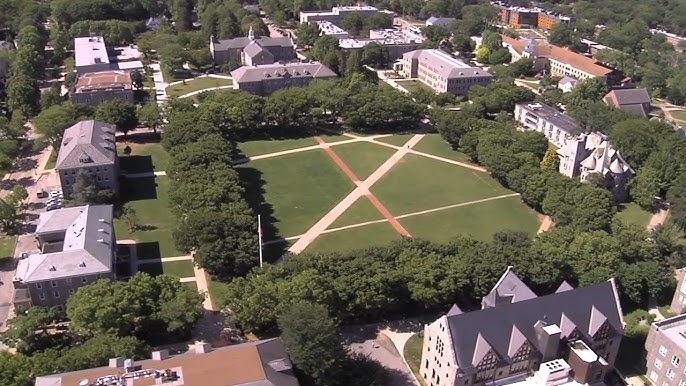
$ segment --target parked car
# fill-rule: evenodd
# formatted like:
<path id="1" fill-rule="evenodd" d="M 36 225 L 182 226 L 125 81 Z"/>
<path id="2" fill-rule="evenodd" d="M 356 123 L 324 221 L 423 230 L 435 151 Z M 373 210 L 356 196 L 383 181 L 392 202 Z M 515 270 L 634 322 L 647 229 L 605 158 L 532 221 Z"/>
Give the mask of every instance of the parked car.
<path id="1" fill-rule="evenodd" d="M 56 191 L 52 191 L 49 193 L 49 197 L 63 197 L 63 192 L 60 190 L 54 190 Z"/>
<path id="2" fill-rule="evenodd" d="M 42 191 L 38 191 L 36 195 L 37 195 L 37 198 L 41 199 L 49 197 L 48 196 L 48 192 L 44 190 L 40 190 Z"/>

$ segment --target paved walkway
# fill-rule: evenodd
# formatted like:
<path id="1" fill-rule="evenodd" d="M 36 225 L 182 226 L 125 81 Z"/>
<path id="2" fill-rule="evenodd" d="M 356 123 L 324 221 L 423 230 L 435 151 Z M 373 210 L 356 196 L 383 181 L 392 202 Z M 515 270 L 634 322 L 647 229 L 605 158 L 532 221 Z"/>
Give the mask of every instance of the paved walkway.
<path id="1" fill-rule="evenodd" d="M 155 86 L 156 96 L 156 100 L 158 104 L 164 104 L 167 99 L 168 99 L 166 91 L 168 84 L 164 80 L 163 73 L 162 75 L 161 67 L 159 63 L 151 63 L 150 66 L 152 73 Z"/>
<path id="2" fill-rule="evenodd" d="M 369 189 L 409 152 L 409 150 L 419 142 L 423 138 L 425 134 L 416 134 L 407 143 L 394 154 L 365 180 L 359 183 L 356 188 L 333 208 L 330 212 L 326 214 L 305 233 L 288 251 L 296 254 L 301 252 L 308 246 L 324 231 L 361 196 L 371 194 Z"/>
<path id="3" fill-rule="evenodd" d="M 178 97 L 179 99 L 186 98 L 202 93 L 202 92 L 211 91 L 223 89 L 233 89 L 235 85 L 226 85 L 224 86 L 220 86 L 207 88 L 199 90 L 194 91 L 180 96 Z"/>
<path id="4" fill-rule="evenodd" d="M 121 175 L 126 177 L 129 178 L 147 178 L 157 176 L 165 176 L 167 175 L 165 171 L 156 171 L 154 172 L 130 173 L 121 173 Z"/>
<path id="5" fill-rule="evenodd" d="M 381 203 L 379 199 L 368 190 L 364 194 L 372 203 L 375 207 L 390 223 L 397 232 L 406 237 L 411 237 L 410 233 L 401 225 L 385 206 Z M 349 167 L 335 152 L 331 147 L 327 145 L 321 137 L 318 136 L 314 138 L 320 145 L 324 145 L 324 149 L 340 169 L 350 178 L 352 182 L 359 186 L 361 185 L 361 181 Z"/>
<path id="6" fill-rule="evenodd" d="M 669 214 L 669 210 L 667 209 L 663 209 L 653 215 L 650 220 L 646 228 L 650 231 L 654 230 L 657 227 L 663 224 L 667 218 Z"/>
<path id="7" fill-rule="evenodd" d="M 208 281 L 207 276 L 205 270 L 201 268 L 194 264 L 193 266 L 196 285 L 199 292 L 204 295 L 205 299 L 203 303 L 203 307 L 207 310 L 217 310 L 214 305 L 212 301 L 208 286 Z"/>
<path id="8" fill-rule="evenodd" d="M 537 233 L 538 234 L 548 231 L 554 224 L 551 217 L 547 215 L 544 215 L 538 230 Z"/>

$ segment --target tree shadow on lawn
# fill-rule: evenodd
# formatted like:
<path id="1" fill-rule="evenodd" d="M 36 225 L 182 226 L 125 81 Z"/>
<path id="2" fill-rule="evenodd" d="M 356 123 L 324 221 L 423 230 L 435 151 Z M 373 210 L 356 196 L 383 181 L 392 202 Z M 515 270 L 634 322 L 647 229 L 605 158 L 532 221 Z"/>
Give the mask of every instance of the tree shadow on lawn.
<path id="1" fill-rule="evenodd" d="M 145 172 L 154 173 L 154 167 L 151 155 L 124 155 L 119 157 L 119 165 L 121 173 L 147 173 Z"/>
<path id="2" fill-rule="evenodd" d="M 160 143 L 161 139 L 161 134 L 158 132 L 148 131 L 150 132 L 140 132 L 130 133 L 125 136 L 122 133 L 118 139 L 118 143 L 126 145 L 130 143 L 133 144 L 147 144 Z"/>
<path id="3" fill-rule="evenodd" d="M 232 159 L 237 160 L 248 158 L 248 156 L 243 153 L 239 147 L 239 144 L 243 142 L 258 141 L 268 141 L 295 140 L 309 138 L 318 135 L 332 134 L 335 135 L 341 135 L 345 130 L 338 125 L 330 124 L 332 125 L 322 125 L 318 127 L 304 128 L 299 128 L 294 131 L 291 129 L 281 129 L 273 127 L 269 127 L 268 131 L 258 132 L 248 138 L 244 138 L 237 142 L 233 142 L 232 151 L 231 155 Z"/>
<path id="4" fill-rule="evenodd" d="M 245 191 L 244 198 L 255 213 L 261 215 L 261 222 L 263 234 L 263 241 L 267 241 L 281 238 L 275 224 L 277 220 L 274 216 L 273 206 L 267 202 L 264 196 L 265 191 L 263 186 L 267 183 L 262 178 L 262 174 L 259 170 L 249 167 L 236 168 Z M 264 256 L 266 261 L 271 262 L 278 260 L 283 254 L 288 244 L 285 242 L 272 244 L 264 248 L 270 252 Z"/>
<path id="5" fill-rule="evenodd" d="M 136 243 L 136 248 L 137 260 L 141 261 L 150 260 L 157 260 L 161 259 L 161 252 L 159 242 L 155 241 L 156 242 L 146 242 Z"/>

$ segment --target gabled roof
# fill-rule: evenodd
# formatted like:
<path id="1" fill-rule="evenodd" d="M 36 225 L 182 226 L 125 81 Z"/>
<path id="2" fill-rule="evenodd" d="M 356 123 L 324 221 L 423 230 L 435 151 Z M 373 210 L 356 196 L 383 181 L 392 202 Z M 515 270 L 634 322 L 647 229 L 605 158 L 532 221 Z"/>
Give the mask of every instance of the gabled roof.
<path id="1" fill-rule="evenodd" d="M 261 46 L 258 43 L 254 42 L 249 43 L 244 49 L 244 53 L 247 57 L 254 58 L 259 55 L 262 54 L 266 55 L 272 58 L 273 60 L 273 55 L 266 49 Z"/>
<path id="2" fill-rule="evenodd" d="M 512 270 L 513 266 L 509 266 L 490 292 L 482 299 L 482 308 L 495 307 L 502 304 L 512 303 L 531 299 L 536 297 L 536 294 L 521 281 Z"/>
<path id="3" fill-rule="evenodd" d="M 476 367 L 480 364 L 485 357 L 492 351 L 492 346 L 486 340 L 481 333 L 479 333 L 475 344 L 473 352 L 472 365 Z"/>
<path id="4" fill-rule="evenodd" d="M 111 165 L 115 164 L 116 154 L 115 135 L 116 127 L 113 125 L 93 120 L 87 120 L 79 122 L 65 130 L 56 163 L 56 170 L 71 168 L 105 165 Z"/>
<path id="5" fill-rule="evenodd" d="M 473 67 L 454 57 L 442 50 L 438 49 L 419 49 L 403 54 L 403 60 L 416 60 L 427 63 L 430 66 L 435 68 L 437 73 L 447 79 L 457 78 L 492 77 L 491 74 L 479 67 Z"/>
<path id="6" fill-rule="evenodd" d="M 292 63 L 282 64 L 278 63 L 252 66 L 243 66 L 231 72 L 234 83 L 255 82 L 273 78 L 294 77 L 329 78 L 337 77 L 335 73 L 327 67 L 318 62 L 312 62 L 308 63 Z"/>
<path id="7" fill-rule="evenodd" d="M 113 224 L 113 205 L 87 205 L 41 213 L 36 231 L 38 235 L 49 233 L 64 232 L 64 237 L 58 252 L 33 254 L 18 263 L 16 277 L 24 283 L 38 282 L 55 279 L 112 272 L 112 259 L 115 240 Z"/>
<path id="8" fill-rule="evenodd" d="M 238 37 L 238 38 L 219 40 L 214 40 L 214 51 L 222 51 L 239 48 L 242 49 L 248 46 L 253 41 L 248 37 Z M 256 37 L 254 41 L 263 47 L 267 48 L 275 46 L 284 47 L 293 47 L 293 41 L 288 37 Z"/>
<path id="9" fill-rule="evenodd" d="M 590 318 L 589 327 L 587 333 L 591 336 L 595 335 L 602 326 L 607 320 L 604 314 L 600 311 L 594 306 L 592 309 Z"/>
<path id="10" fill-rule="evenodd" d="M 513 333 L 513 327 L 516 327 L 535 349 L 542 351 L 533 325 L 542 320 L 551 325 L 556 324 L 563 330 L 578 327 L 581 332 L 588 332 L 593 308 L 607 317 L 607 321 L 617 334 L 622 333 L 624 326 L 621 307 L 617 297 L 614 279 L 598 284 L 516 302 L 446 317 L 452 340 L 452 345 L 459 368 L 469 374 L 477 372 L 473 364 L 477 352 L 483 353 L 486 342 L 500 358 L 507 358 Z M 521 339 L 515 334 L 516 340 Z"/>
<path id="11" fill-rule="evenodd" d="M 574 288 L 574 287 L 570 285 L 567 281 L 563 281 L 556 291 L 556 293 L 562 292 L 575 289 Z"/>
<path id="12" fill-rule="evenodd" d="M 636 88 L 634 89 L 621 89 L 613 90 L 606 94 L 605 98 L 611 98 L 617 104 L 614 106 L 618 107 L 624 105 L 630 105 L 637 104 L 650 103 L 651 101 L 650 95 L 648 93 L 646 88 Z"/>
<path id="13" fill-rule="evenodd" d="M 565 76 L 557 83 L 560 85 L 567 84 L 571 84 L 572 86 L 576 86 L 579 82 L 579 80 L 573 77 L 569 76 Z"/>
<path id="14" fill-rule="evenodd" d="M 527 340 L 523 333 L 518 329 L 516 325 L 513 325 L 509 343 L 508 352 L 507 350 L 508 357 L 513 357 Z"/>
<path id="15" fill-rule="evenodd" d="M 463 312 L 455 303 L 450 309 L 448 313 L 447 312 L 447 316 L 459 315 L 460 314 Z"/>

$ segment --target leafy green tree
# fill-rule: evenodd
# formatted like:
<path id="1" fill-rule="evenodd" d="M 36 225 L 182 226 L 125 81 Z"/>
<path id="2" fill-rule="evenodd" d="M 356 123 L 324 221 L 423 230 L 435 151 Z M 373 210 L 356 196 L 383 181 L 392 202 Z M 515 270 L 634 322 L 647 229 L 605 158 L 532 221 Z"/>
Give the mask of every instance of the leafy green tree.
<path id="1" fill-rule="evenodd" d="M 615 212 L 615 206 L 610 192 L 604 189 L 584 184 L 574 191 L 569 193 L 572 195 L 571 199 L 575 206 L 575 210 L 571 224 L 576 227 L 582 230 L 599 230 L 608 229 Z"/>
<path id="2" fill-rule="evenodd" d="M 635 202 L 643 208 L 650 211 L 654 211 L 657 208 L 658 202 L 657 198 L 659 197 L 661 190 L 661 185 L 658 171 L 651 167 L 642 167 L 631 181 L 629 187 L 631 196 L 634 202 Z"/>
<path id="3" fill-rule="evenodd" d="M 73 200 L 70 200 L 72 205 L 104 204 L 109 204 L 114 201 L 115 195 L 113 191 L 109 189 L 103 189 L 99 187 L 93 175 L 89 174 L 82 170 L 77 175 L 76 181 L 73 186 L 74 196 Z"/>
<path id="4" fill-rule="evenodd" d="M 542 170 L 550 171 L 554 172 L 558 171 L 559 167 L 559 157 L 556 150 L 551 146 L 546 152 L 540 164 L 541 171 Z"/>
<path id="5" fill-rule="evenodd" d="M 10 232 L 22 221 L 22 213 L 26 206 L 24 200 L 29 196 L 26 190 L 22 185 L 17 185 L 12 190 L 10 194 L 3 199 L 0 199 L 0 229 L 4 232 Z"/>
<path id="6" fill-rule="evenodd" d="M 295 366 L 318 384 L 327 385 L 339 385 L 338 378 L 342 376 L 342 366 L 346 357 L 341 338 L 338 332 L 336 323 L 329 317 L 327 309 L 321 305 L 303 301 L 294 304 L 279 317 L 278 323 L 282 334 L 281 336 L 287 348 L 288 353 Z"/>
<path id="7" fill-rule="evenodd" d="M 342 19 L 341 26 L 352 35 L 355 36 L 359 35 L 362 31 L 364 27 L 364 21 L 361 16 L 358 12 L 350 12 Z"/>
<path id="8" fill-rule="evenodd" d="M 69 299 L 67 305 L 67 315 L 71 321 L 70 328 L 73 332 L 87 336 L 96 336 L 102 334 L 111 334 L 122 337 L 132 335 L 142 339 L 153 340 L 166 336 L 183 336 L 189 333 L 194 324 L 203 313 L 202 304 L 203 298 L 199 293 L 181 284 L 175 276 L 161 275 L 154 278 L 144 273 L 139 273 L 126 282 L 114 282 L 104 279 L 90 285 L 79 288 Z"/>
<path id="9" fill-rule="evenodd" d="M 642 119 L 629 119 L 615 124 L 609 132 L 609 138 L 613 145 L 618 149 L 629 164 L 636 168 L 641 168 L 646 162 L 650 155 L 657 150 L 658 141 L 665 136 L 669 136 L 673 132 L 670 128 L 659 123 L 652 122 Z"/>
<path id="10" fill-rule="evenodd" d="M 609 90 L 605 82 L 599 78 L 590 78 L 580 82 L 571 92 L 567 94 L 566 99 L 568 107 L 583 106 L 585 102 L 600 102 Z"/>
<path id="11" fill-rule="evenodd" d="M 300 23 L 296 31 L 296 35 L 298 44 L 303 47 L 310 47 L 314 45 L 320 33 L 319 28 L 317 24 L 313 22 L 309 22 L 305 23 Z"/>
<path id="12" fill-rule="evenodd" d="M 152 129 L 156 134 L 157 128 L 163 124 L 163 119 L 161 111 L 157 103 L 147 103 L 138 110 L 138 115 L 141 123 Z"/>
<path id="13" fill-rule="evenodd" d="M 126 135 L 138 125 L 139 120 L 136 108 L 132 103 L 119 99 L 116 99 L 102 103 L 98 106 L 95 112 L 95 119 L 108 123 L 116 125 L 118 131 L 122 132 Z"/>
<path id="14" fill-rule="evenodd" d="M 8 80 L 7 95 L 6 103 L 10 111 L 21 116 L 30 117 L 34 115 L 39 105 L 40 97 L 40 93 L 36 79 L 24 74 L 19 73 L 11 76 Z"/>
<path id="15" fill-rule="evenodd" d="M 670 102 L 678 105 L 682 105 L 686 104 L 686 71 L 682 69 L 677 71 L 671 76 L 667 80 L 667 88 L 666 97 Z"/>
<path id="16" fill-rule="evenodd" d="M 366 45 L 362 50 L 362 56 L 361 60 L 363 64 L 369 65 L 375 67 L 382 67 L 386 66 L 389 62 L 389 53 L 387 47 L 386 47 L 375 42 L 373 42 Z"/>
<path id="17" fill-rule="evenodd" d="M 40 134 L 43 140 L 48 143 L 55 149 L 59 149 L 61 144 L 63 135 L 65 130 L 77 122 L 77 113 L 73 105 L 69 104 L 62 104 L 52 106 L 38 114 L 32 121 L 37 133 Z"/>
<path id="18" fill-rule="evenodd" d="M 49 325 L 58 320 L 58 313 L 56 309 L 49 309 L 38 307 L 31 307 L 25 313 L 21 313 L 8 321 L 8 329 L 2 334 L 1 339 L 4 343 L 16 348 L 19 353 L 27 355 L 32 355 L 37 352 L 53 346 L 58 335 L 54 335 L 48 332 Z"/>

